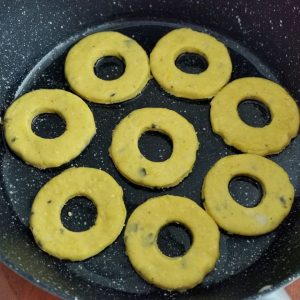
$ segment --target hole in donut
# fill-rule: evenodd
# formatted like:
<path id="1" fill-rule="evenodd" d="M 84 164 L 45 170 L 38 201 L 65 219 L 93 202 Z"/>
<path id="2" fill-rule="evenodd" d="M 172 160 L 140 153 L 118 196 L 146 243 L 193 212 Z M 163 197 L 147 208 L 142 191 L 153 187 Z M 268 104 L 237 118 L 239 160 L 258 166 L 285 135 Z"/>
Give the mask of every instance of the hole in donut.
<path id="1" fill-rule="evenodd" d="M 66 124 L 63 118 L 61 118 L 58 114 L 52 113 L 44 113 L 38 115 L 33 119 L 31 127 L 33 132 L 37 135 L 43 138 L 49 138 L 47 139 L 55 138 L 61 135 L 65 132 L 66 126 Z"/>
<path id="2" fill-rule="evenodd" d="M 113 56 L 106 56 L 97 60 L 97 61 L 94 66 L 94 71 L 96 76 L 103 80 L 114 80 L 122 76 L 125 70 L 125 64 L 123 60 L 117 57 Z"/>
<path id="3" fill-rule="evenodd" d="M 202 56 L 196 53 L 191 53 L 185 52 L 187 53 L 183 53 L 178 56 L 175 62 L 176 67 L 180 70 L 186 73 L 194 74 L 198 74 L 206 70 L 208 66 L 208 63 L 206 59 Z"/>
<path id="4" fill-rule="evenodd" d="M 254 207 L 258 205 L 263 195 L 263 191 L 262 187 L 260 183 L 254 179 L 246 176 L 236 176 L 230 181 L 229 186 L 229 190 L 230 194 L 236 202 L 243 206 L 248 207 Z"/>
<path id="5" fill-rule="evenodd" d="M 191 246 L 192 242 L 192 235 L 189 229 L 183 225 L 178 223 L 170 223 L 163 227 L 159 232 L 157 240 L 157 244 L 162 253 L 170 257 L 182 256 L 188 251 Z"/>
<path id="6" fill-rule="evenodd" d="M 66 228 L 72 231 L 77 232 L 85 231 L 92 227 L 95 223 L 97 216 L 97 209 L 93 202 L 87 198 L 82 196 L 78 196 L 69 200 L 64 206 L 61 212 L 61 220 L 65 228 Z"/>
<path id="7" fill-rule="evenodd" d="M 238 106 L 238 112 L 241 119 L 247 124 L 253 127 L 263 127 L 267 125 L 271 122 L 271 114 L 267 106 L 261 102 L 256 100 L 250 99 L 246 99 L 242 101 L 241 101 Z"/>
<path id="8" fill-rule="evenodd" d="M 172 154 L 173 146 L 172 140 L 170 139 L 168 135 L 162 133 L 157 131 L 147 131 L 142 134 L 142 135 L 139 140 L 138 145 L 141 152 L 147 159 L 158 162 L 167 160 L 171 155 Z"/>

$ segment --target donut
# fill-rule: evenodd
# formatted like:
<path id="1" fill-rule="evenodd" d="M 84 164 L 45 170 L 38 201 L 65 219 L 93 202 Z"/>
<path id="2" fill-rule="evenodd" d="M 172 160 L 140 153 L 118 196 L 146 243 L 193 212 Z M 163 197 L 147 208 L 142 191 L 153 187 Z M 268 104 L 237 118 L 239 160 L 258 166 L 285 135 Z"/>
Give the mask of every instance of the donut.
<path id="1" fill-rule="evenodd" d="M 299 129 L 299 111 L 296 103 L 290 95 L 279 85 L 267 79 L 252 77 L 247 77 L 233 81 L 223 88 L 214 98 L 211 103 L 211 107 L 210 118 L 213 131 L 222 137 L 225 143 L 243 152 L 265 156 L 266 155 L 279 153 L 284 149 L 297 134 Z M 267 125 L 261 128 L 253 127 L 243 122 L 238 113 L 238 104 L 247 99 L 253 99 L 261 102 L 267 106 L 271 113 L 271 122 Z"/>
<path id="2" fill-rule="evenodd" d="M 112 141 L 109 152 L 114 164 L 122 175 L 135 184 L 152 188 L 161 188 L 174 186 L 181 182 L 191 171 L 196 158 L 196 154 L 199 144 L 194 127 L 183 117 L 174 111 L 163 108 L 142 108 L 132 112 L 119 123 L 113 132 Z M 151 161 L 144 157 L 141 153 L 138 146 L 138 141 L 142 134 L 147 131 L 157 131 L 169 136 L 173 143 L 173 150 L 171 156 L 167 160 L 160 162 Z"/>
<path id="3" fill-rule="evenodd" d="M 211 98 L 229 81 L 232 70 L 232 63 L 227 48 L 220 42 L 210 35 L 200 32 L 195 31 L 189 28 L 182 28 L 171 31 L 160 39 L 152 51 L 150 57 L 150 66 L 152 74 L 161 87 L 166 91 L 174 96 L 198 100 Z M 192 74 L 186 73 L 177 68 L 175 63 L 177 58 L 184 53 L 195 53 L 204 57 L 208 64 L 207 69 L 199 74 Z"/>
<path id="4" fill-rule="evenodd" d="M 166 290 L 174 290 L 183 291 L 192 288 L 201 282 L 207 273 L 213 269 L 219 256 L 219 243 L 220 235 L 218 227 L 210 216 L 199 206 L 193 201 L 188 198 L 170 195 L 166 195 L 154 198 L 151 198 L 136 208 L 129 218 L 125 230 L 124 237 L 127 255 L 133 267 L 139 275 L 148 282 Z M 192 244 L 185 254 L 181 256 L 171 257 L 163 254 L 160 250 L 157 244 L 157 239 L 160 229 L 167 225 L 175 222 L 184 225 L 190 232 L 192 236 Z"/>
<path id="5" fill-rule="evenodd" d="M 204 181 L 202 189 L 202 196 L 204 200 L 204 206 L 206 210 L 219 226 L 229 233 L 248 236 L 252 236 L 261 235 L 270 232 L 279 226 L 279 225 L 289 213 L 294 199 L 294 188 L 290 181 L 287 173 L 278 165 L 272 161 L 261 156 L 250 154 L 240 154 L 225 157 L 216 162 L 207 174 Z M 245 207 L 236 202 L 229 193 L 228 185 L 233 178 L 241 175 L 250 177 L 259 182 L 262 187 L 263 193 L 262 199 L 258 205 L 254 207 Z"/>
<path id="6" fill-rule="evenodd" d="M 123 192 L 121 188 L 113 178 L 107 173 L 97 169 L 80 167 L 82 168 L 70 168 L 53 178 L 42 187 L 35 198 L 31 208 L 30 227 L 35 240 L 40 248 L 47 253 L 60 259 L 75 261 L 83 260 L 96 255 L 112 243 L 118 236 L 123 228 L 126 216 L 126 210 L 123 200 Z M 61 218 L 61 213 L 62 209 L 67 202 L 76 196 L 84 196 L 93 202 L 97 209 L 97 217 L 94 225 L 85 231 L 77 232 L 68 230 L 62 223 Z"/>
<path id="7" fill-rule="evenodd" d="M 22 96 L 11 104 L 7 110 L 4 117 L 4 128 L 5 138 L 9 147 L 13 152 L 27 163 L 38 168 L 43 169 L 57 167 L 77 157 L 90 142 L 96 132 L 96 129 L 93 115 L 91 111 L 84 101 L 74 94 L 58 89 L 42 89 L 30 92 Z M 66 122 L 66 129 L 64 133 L 58 137 L 54 138 L 43 138 L 35 134 L 32 130 L 31 125 L 34 118 L 42 113 L 53 113 L 58 115 Z"/>
<path id="8" fill-rule="evenodd" d="M 136 97 L 143 89 L 150 78 L 150 69 L 148 56 L 141 46 L 134 40 L 118 32 L 99 32 L 88 36 L 79 41 L 76 45 L 71 48 L 66 58 L 65 65 L 65 76 L 73 91 L 83 98 L 92 102 L 107 104 L 118 103 Z M 114 80 L 103 80 L 95 75 L 94 68 L 98 60 L 108 56 L 113 56 L 123 60 L 126 66 L 123 74 L 118 78 Z"/>

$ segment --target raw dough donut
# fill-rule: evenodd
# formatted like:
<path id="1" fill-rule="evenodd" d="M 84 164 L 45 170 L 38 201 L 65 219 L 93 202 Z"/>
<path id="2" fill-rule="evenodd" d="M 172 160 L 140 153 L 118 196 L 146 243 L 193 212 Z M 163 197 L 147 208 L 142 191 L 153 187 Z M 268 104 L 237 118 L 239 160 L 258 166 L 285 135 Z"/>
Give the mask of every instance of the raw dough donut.
<path id="1" fill-rule="evenodd" d="M 232 63 L 228 51 L 224 45 L 213 37 L 207 34 L 195 31 L 188 28 L 180 28 L 172 31 L 161 38 L 152 51 L 150 57 L 150 63 L 151 71 L 154 77 L 164 90 L 173 95 L 180 97 L 191 99 L 204 99 L 211 98 L 229 81 L 232 70 Z M 204 71 L 198 74 L 191 74 L 183 72 L 176 67 L 175 62 L 178 56 L 184 53 L 196 53 L 204 57 L 208 63 L 208 68 Z"/>
<path id="2" fill-rule="evenodd" d="M 219 92 L 211 102 L 211 111 L 210 116 L 213 131 L 218 134 L 224 139 L 225 143 L 234 147 L 243 152 L 261 155 L 275 154 L 281 151 L 290 143 L 291 139 L 297 135 L 299 127 L 299 111 L 296 103 L 282 87 L 271 81 L 261 78 L 250 77 L 238 79 L 230 83 Z M 268 125 L 260 128 L 256 128 L 248 125 L 240 119 L 238 112 L 238 107 L 239 103 L 247 99 L 252 99 L 260 101 L 268 107 L 271 113 L 272 119 Z"/>
<path id="3" fill-rule="evenodd" d="M 169 195 L 165 195 L 147 200 L 146 202 L 136 208 L 130 217 L 126 226 L 124 239 L 126 247 L 126 251 L 131 263 L 136 271 L 147 281 L 163 289 L 183 291 L 192 288 L 201 282 L 206 274 L 210 272 L 214 267 L 219 255 L 219 242 L 220 234 L 217 225 L 203 209 L 194 202 L 187 198 Z M 157 243 L 157 239 L 160 229 L 166 225 L 177 222 L 187 227 L 192 235 L 192 242 L 191 246 L 183 256 L 169 257 L 163 254 L 158 247 Z"/>
<path id="4" fill-rule="evenodd" d="M 4 121 L 5 138 L 12 151 L 27 163 L 41 169 L 56 167 L 68 162 L 80 154 L 84 148 L 88 145 L 95 134 L 96 130 L 93 114 L 85 102 L 75 95 L 66 91 L 57 89 L 42 89 L 30 92 L 24 95 L 11 104 L 5 114 Z M 66 130 L 60 137 L 46 139 L 36 135 L 31 128 L 32 120 L 37 116 L 44 113 L 54 113 L 60 116 L 66 122 Z"/>
<path id="5" fill-rule="evenodd" d="M 134 40 L 124 35 L 117 32 L 98 32 L 84 38 L 75 45 L 68 53 L 65 64 L 65 76 L 71 87 L 77 94 L 86 99 L 93 102 L 107 104 L 121 102 L 135 97 L 140 93 L 150 78 L 150 69 L 148 56 L 141 46 Z M 106 56 L 114 56 L 124 61 L 126 67 L 122 76 L 114 80 L 103 80 L 96 76 L 94 71 L 94 67 L 97 61 Z"/>
<path id="6" fill-rule="evenodd" d="M 199 144 L 196 133 L 193 126 L 187 120 L 177 113 L 171 110 L 163 108 L 144 108 L 133 111 L 118 124 L 113 133 L 112 142 L 110 149 L 110 155 L 116 167 L 124 177 L 138 185 L 155 188 L 159 188 L 175 186 L 180 182 L 191 172 L 196 158 L 196 154 Z M 138 143 L 140 136 L 147 131 L 158 131 L 167 135 L 172 139 L 173 145 L 173 151 L 171 155 L 167 160 L 160 162 L 151 161 L 144 157 L 139 150 Z"/>
<path id="7" fill-rule="evenodd" d="M 126 210 L 123 200 L 123 192 L 121 188 L 109 174 L 101 170 L 90 168 L 71 168 L 53 178 L 41 188 L 34 200 L 31 211 L 30 226 L 34 237 L 40 248 L 49 254 L 61 259 L 67 259 L 73 261 L 83 260 L 95 255 L 111 244 L 119 235 L 124 225 L 126 214 Z M 91 200 L 97 208 L 97 217 L 94 225 L 86 231 L 78 232 L 71 231 L 64 227 L 61 221 L 61 210 L 67 202 L 76 196 L 84 196 Z"/>
<path id="8" fill-rule="evenodd" d="M 225 157 L 219 160 L 211 169 L 206 176 L 204 182 L 202 190 L 202 195 L 204 199 L 204 205 L 206 210 L 221 228 L 231 233 L 242 235 L 251 236 L 259 235 L 267 233 L 275 229 L 284 219 L 288 214 L 291 208 L 294 197 L 294 189 L 286 172 L 277 164 L 263 157 L 251 154 L 239 154 Z M 229 192 L 228 185 L 233 178 L 241 175 L 251 177 L 256 180 L 261 184 L 263 191 L 263 195 L 260 203 L 254 207 L 245 207 L 237 203 L 231 196 Z"/>

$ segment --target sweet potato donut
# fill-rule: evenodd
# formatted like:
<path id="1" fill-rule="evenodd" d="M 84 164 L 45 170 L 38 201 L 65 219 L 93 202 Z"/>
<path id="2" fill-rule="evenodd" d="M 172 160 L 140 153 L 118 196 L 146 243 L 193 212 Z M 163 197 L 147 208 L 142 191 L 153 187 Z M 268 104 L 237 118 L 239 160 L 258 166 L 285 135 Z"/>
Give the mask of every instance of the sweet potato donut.
<path id="1" fill-rule="evenodd" d="M 181 182 L 191 171 L 196 158 L 196 154 L 199 144 L 194 127 L 183 117 L 174 111 L 163 108 L 144 108 L 133 111 L 118 124 L 113 133 L 112 142 L 110 149 L 110 155 L 116 167 L 124 177 L 136 184 L 152 188 L 161 188 L 174 186 Z M 139 150 L 138 143 L 140 136 L 147 131 L 158 131 L 169 136 L 173 143 L 173 150 L 171 156 L 167 160 L 160 162 L 151 161 L 144 157 Z"/>
<path id="2" fill-rule="evenodd" d="M 198 99 L 198 100 L 211 98 L 229 81 L 232 70 L 232 63 L 227 48 L 220 42 L 210 35 L 192 30 L 188 28 L 182 28 L 171 31 L 160 39 L 152 51 L 150 57 L 150 63 L 151 71 L 154 77 L 164 90 L 173 95 L 180 97 L 191 99 Z M 208 64 L 208 68 L 204 71 L 198 74 L 192 74 L 186 73 L 177 68 L 175 64 L 177 58 L 184 53 L 196 53 L 204 57 Z"/>
<path id="3" fill-rule="evenodd" d="M 86 259 L 97 254 L 112 243 L 119 235 L 124 225 L 126 214 L 126 210 L 123 200 L 123 192 L 121 188 L 113 178 L 105 172 L 97 169 L 83 168 L 72 168 L 65 171 L 52 179 L 41 188 L 34 200 L 31 211 L 30 226 L 31 230 L 36 241 L 40 248 L 49 254 L 61 259 L 67 259 L 73 261 L 77 261 Z M 97 209 L 97 217 L 94 225 L 86 231 L 76 232 L 71 231 L 64 227 L 61 220 L 61 210 L 67 202 L 76 196 L 82 196 L 86 197 L 93 202 Z"/>
<path id="4" fill-rule="evenodd" d="M 58 89 L 42 89 L 30 92 L 24 95 L 11 104 L 5 114 L 4 121 L 5 138 L 12 151 L 27 163 L 41 169 L 57 167 L 77 157 L 88 144 L 95 134 L 96 130 L 93 114 L 84 101 L 74 94 Z M 66 129 L 63 134 L 55 138 L 43 138 L 37 135 L 33 132 L 31 127 L 33 119 L 37 116 L 44 113 L 53 113 L 58 115 L 66 122 Z"/>
<path id="5" fill-rule="evenodd" d="M 67 56 L 65 64 L 65 76 L 71 87 L 76 93 L 85 99 L 97 103 L 108 104 L 121 102 L 135 97 L 140 93 L 150 78 L 150 69 L 148 56 L 139 44 L 134 40 L 118 32 L 98 32 L 84 38 L 71 48 Z M 94 67 L 97 61 L 105 56 L 114 56 L 124 61 L 126 67 L 122 76 L 114 80 L 104 80 L 97 77 L 94 71 Z"/>
<path id="6" fill-rule="evenodd" d="M 246 77 L 231 82 L 220 91 L 211 102 L 211 111 L 210 116 L 213 131 L 218 134 L 224 139 L 225 143 L 234 147 L 245 153 L 250 153 L 264 156 L 266 155 L 279 153 L 290 143 L 291 139 L 297 135 L 299 128 L 299 111 L 296 103 L 290 95 L 279 85 L 267 79 L 251 77 Z M 260 101 L 268 107 L 271 113 L 271 122 L 266 126 L 259 128 L 253 127 L 243 122 L 238 113 L 238 107 L 239 103 L 247 99 L 252 99 Z"/>
<path id="7" fill-rule="evenodd" d="M 158 197 L 149 199 L 141 205 L 137 207 L 130 217 L 126 226 L 124 238 L 128 257 L 135 270 L 148 282 L 166 290 L 176 290 L 183 291 L 192 288 L 201 282 L 207 273 L 213 269 L 219 256 L 219 242 L 220 234 L 217 226 L 211 217 L 199 206 L 193 201 L 187 198 L 183 197 L 168 195 Z M 164 255 L 158 247 L 157 240 L 160 229 L 166 225 L 175 222 L 185 225 L 192 235 L 192 244 L 185 254 L 181 256 L 171 257 Z"/>
<path id="8" fill-rule="evenodd" d="M 264 234 L 274 230 L 284 219 L 288 214 L 291 208 L 294 198 L 294 189 L 290 181 L 287 173 L 278 165 L 272 161 L 260 156 L 251 154 L 241 154 L 228 156 L 221 159 L 213 166 L 206 176 L 204 182 L 202 190 L 202 195 L 204 199 L 204 206 L 206 210 L 219 226 L 228 232 L 241 235 L 252 236 Z M 256 180 L 261 184 L 263 191 L 263 196 L 260 203 L 254 207 L 245 207 L 236 202 L 231 196 L 229 192 L 228 185 L 233 178 L 241 175 L 250 177 Z"/>

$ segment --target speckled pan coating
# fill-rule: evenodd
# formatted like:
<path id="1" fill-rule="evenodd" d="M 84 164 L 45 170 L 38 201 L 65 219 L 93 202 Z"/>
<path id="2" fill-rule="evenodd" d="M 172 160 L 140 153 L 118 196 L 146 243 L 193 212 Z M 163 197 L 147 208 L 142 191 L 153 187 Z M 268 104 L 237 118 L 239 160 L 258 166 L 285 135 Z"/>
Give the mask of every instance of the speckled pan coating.
<path id="1" fill-rule="evenodd" d="M 40 88 L 58 88 L 69 89 L 63 74 L 63 65 L 66 53 L 75 42 L 87 34 L 102 30 L 117 30 L 136 39 L 149 55 L 157 40 L 171 30 L 183 26 L 210 33 L 225 44 L 229 49 L 234 67 L 232 79 L 248 76 L 262 76 L 281 83 L 297 101 L 300 97 L 300 62 L 299 41 L 300 31 L 299 18 L 300 8 L 297 0 L 287 1 L 220 1 L 189 0 L 177 1 L 131 0 L 101 1 L 40 1 L 15 2 L 4 0 L 0 12 L 1 29 L 0 52 L 1 74 L 0 79 L 1 109 L 3 113 L 13 99 L 30 90 Z M 0 204 L 0 259 L 12 268 L 36 284 L 66 299 L 100 298 L 127 299 L 161 299 L 185 299 L 193 297 L 212 299 L 239 299 L 256 295 L 262 287 L 269 286 L 265 293 L 291 281 L 299 274 L 300 208 L 299 194 L 300 188 L 300 144 L 299 135 L 282 153 L 271 158 L 287 171 L 296 189 L 295 202 L 287 219 L 277 231 L 257 238 L 242 238 L 221 233 L 220 256 L 215 269 L 200 286 L 183 295 L 168 294 L 151 287 L 138 277 L 132 269 L 124 253 L 124 245 L 121 237 L 101 255 L 80 263 L 60 262 L 42 253 L 35 244 L 27 226 L 32 199 L 44 183 L 71 165 L 102 168 L 112 174 L 124 189 L 125 200 L 129 214 L 148 198 L 161 194 L 156 192 L 137 189 L 118 175 L 106 151 L 111 143 L 111 135 L 97 135 L 87 149 L 73 162 L 57 170 L 40 171 L 25 165 L 9 152 L 2 138 L 0 150 L 1 166 Z M 154 81 L 150 80 L 143 93 L 135 100 L 108 108 L 97 105 L 89 104 L 95 116 L 97 128 L 101 128 L 101 132 L 110 132 L 129 111 L 146 106 L 164 107 L 175 110 L 194 124 L 202 143 L 193 173 L 177 187 L 172 188 L 172 193 L 199 201 L 200 184 L 209 169 L 220 157 L 237 152 L 225 145 L 219 137 L 213 135 L 209 123 L 209 105 L 205 102 L 200 104 L 181 101 L 162 92 Z M 165 22 L 149 22 L 153 20 L 162 20 Z M 138 18 L 143 21 L 131 23 Z M 175 23 L 166 23 L 171 18 Z"/>

